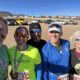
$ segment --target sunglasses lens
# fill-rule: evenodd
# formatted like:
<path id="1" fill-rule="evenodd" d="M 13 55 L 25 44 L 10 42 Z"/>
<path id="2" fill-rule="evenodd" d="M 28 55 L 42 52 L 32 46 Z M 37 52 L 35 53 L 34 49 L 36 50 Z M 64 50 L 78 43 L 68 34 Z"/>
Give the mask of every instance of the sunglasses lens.
<path id="1" fill-rule="evenodd" d="M 54 31 L 50 31 L 50 33 L 54 33 Z"/>
<path id="2" fill-rule="evenodd" d="M 50 31 L 50 33 L 58 33 L 60 32 L 54 31 Z"/>
<path id="3" fill-rule="evenodd" d="M 26 38 L 27 35 L 25 34 L 20 33 L 16 33 L 16 34 L 17 37 L 21 37 Z"/>
<path id="4" fill-rule="evenodd" d="M 80 39 L 75 39 L 76 41 L 80 41 Z"/>

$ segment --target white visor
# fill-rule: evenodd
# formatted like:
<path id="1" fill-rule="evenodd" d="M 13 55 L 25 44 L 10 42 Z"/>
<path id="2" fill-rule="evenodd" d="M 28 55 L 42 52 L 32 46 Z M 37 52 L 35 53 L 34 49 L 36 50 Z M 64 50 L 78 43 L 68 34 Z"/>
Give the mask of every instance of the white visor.
<path id="1" fill-rule="evenodd" d="M 52 31 L 56 31 L 61 33 L 62 32 L 61 28 L 51 27 L 53 28 L 49 28 L 48 30 L 49 32 Z"/>

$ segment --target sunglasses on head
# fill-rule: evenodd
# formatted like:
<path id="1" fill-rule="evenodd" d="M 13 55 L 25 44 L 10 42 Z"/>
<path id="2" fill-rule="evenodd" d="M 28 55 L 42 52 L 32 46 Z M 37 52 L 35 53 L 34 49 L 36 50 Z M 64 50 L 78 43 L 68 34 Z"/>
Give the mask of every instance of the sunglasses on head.
<path id="1" fill-rule="evenodd" d="M 80 41 L 80 39 L 75 39 L 75 41 Z"/>
<path id="2" fill-rule="evenodd" d="M 21 37 L 26 38 L 27 36 L 27 34 L 17 33 L 19 32 L 15 33 L 15 34 L 17 37 Z"/>
<path id="3" fill-rule="evenodd" d="M 0 38 L 4 39 L 6 37 L 2 34 L 0 34 Z"/>

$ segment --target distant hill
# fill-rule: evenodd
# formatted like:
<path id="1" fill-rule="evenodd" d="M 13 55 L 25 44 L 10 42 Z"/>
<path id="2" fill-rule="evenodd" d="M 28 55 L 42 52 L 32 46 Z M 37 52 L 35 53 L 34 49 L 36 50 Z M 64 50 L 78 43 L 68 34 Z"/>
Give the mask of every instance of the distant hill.
<path id="1" fill-rule="evenodd" d="M 0 11 L 0 17 L 4 17 L 11 16 L 18 16 L 16 17 L 20 16 L 24 16 L 23 17 L 27 15 L 23 14 L 14 14 L 10 12 L 4 11 Z"/>
<path id="2" fill-rule="evenodd" d="M 3 17 L 10 16 L 12 16 L 15 15 L 9 12 L 4 11 L 0 11 L 0 16 Z"/>

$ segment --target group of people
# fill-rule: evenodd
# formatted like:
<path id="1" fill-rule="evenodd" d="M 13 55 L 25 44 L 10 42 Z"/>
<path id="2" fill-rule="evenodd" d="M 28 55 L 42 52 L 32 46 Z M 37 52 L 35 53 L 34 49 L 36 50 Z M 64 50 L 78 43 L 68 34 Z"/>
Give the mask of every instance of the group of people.
<path id="1" fill-rule="evenodd" d="M 61 25 L 52 23 L 48 25 L 48 33 L 49 39 L 46 43 L 46 41 L 41 39 L 42 32 L 41 25 L 38 23 L 36 23 L 32 22 L 29 26 L 29 31 L 26 27 L 22 26 L 21 26 L 17 28 L 16 29 L 14 33 L 14 37 L 16 44 L 16 45 L 8 49 L 6 45 L 3 44 L 3 42 L 5 39 L 7 35 L 8 31 L 8 26 L 5 20 L 1 18 L 0 19 L 0 80 L 7 80 L 8 78 L 8 66 L 11 65 L 12 69 L 9 75 L 11 76 L 12 80 L 80 80 L 80 75 L 79 77 L 80 71 L 80 31 L 78 31 L 72 35 L 72 40 L 74 40 L 74 49 L 70 50 L 70 42 L 67 40 L 61 38 L 61 37 L 63 34 L 62 27 Z M 30 36 L 32 38 L 29 38 L 29 34 Z M 45 36 L 47 36 L 46 33 Z"/>

